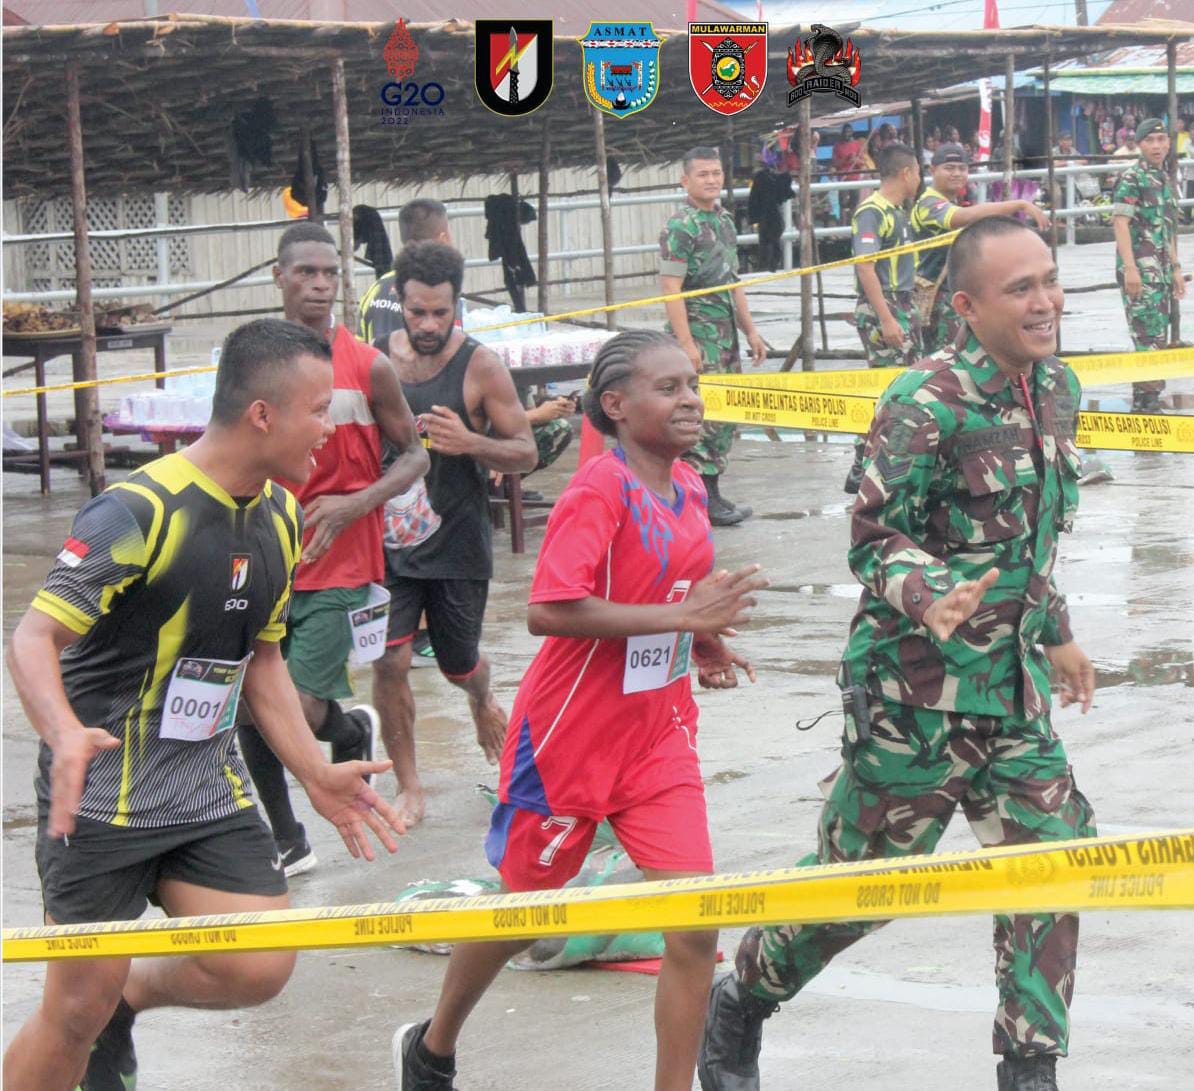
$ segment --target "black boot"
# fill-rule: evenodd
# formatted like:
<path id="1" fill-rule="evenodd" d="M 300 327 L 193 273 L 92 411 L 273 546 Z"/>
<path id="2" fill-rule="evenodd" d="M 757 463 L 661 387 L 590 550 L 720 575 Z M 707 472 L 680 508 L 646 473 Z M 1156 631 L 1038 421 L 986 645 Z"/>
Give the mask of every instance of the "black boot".
<path id="1" fill-rule="evenodd" d="M 1020 1056 L 1005 1052 L 1004 1059 L 997 1066 L 998 1091 L 1059 1091 L 1055 1076 L 1056 1056 L 1043 1054 Z"/>
<path id="2" fill-rule="evenodd" d="M 760 1000 L 749 995 L 738 980 L 734 972 L 715 980 L 711 993 L 698 1064 L 698 1076 L 702 1091 L 758 1091 L 760 1084 L 758 1060 L 761 1049 L 762 1022 L 778 1010 L 778 1004 Z"/>
<path id="3" fill-rule="evenodd" d="M 864 445 L 860 442 L 856 442 L 855 447 L 854 461 L 849 471 L 843 487 L 845 493 L 853 495 L 858 493 L 864 474 Z"/>
<path id="4" fill-rule="evenodd" d="M 702 475 L 708 497 L 708 513 L 711 524 L 716 527 L 732 526 L 742 522 L 752 514 L 752 508 L 740 508 L 732 504 L 721 496 L 719 488 L 719 475 Z"/>

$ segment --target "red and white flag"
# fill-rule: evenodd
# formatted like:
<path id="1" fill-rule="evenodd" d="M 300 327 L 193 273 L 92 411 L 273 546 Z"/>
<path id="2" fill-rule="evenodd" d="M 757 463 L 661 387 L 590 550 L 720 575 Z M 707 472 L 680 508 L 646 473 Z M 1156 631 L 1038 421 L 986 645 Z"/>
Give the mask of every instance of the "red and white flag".
<path id="1" fill-rule="evenodd" d="M 984 78 L 979 81 L 980 114 L 977 135 L 976 158 L 981 161 L 989 160 L 991 149 L 991 84 L 989 79 Z M 985 0 L 984 19 L 983 29 L 998 29 L 1000 26 L 996 0 Z"/>
<path id="2" fill-rule="evenodd" d="M 79 566 L 90 551 L 90 547 L 85 543 L 70 536 L 65 542 L 61 551 L 57 556 L 57 560 L 69 567 L 74 568 Z"/>

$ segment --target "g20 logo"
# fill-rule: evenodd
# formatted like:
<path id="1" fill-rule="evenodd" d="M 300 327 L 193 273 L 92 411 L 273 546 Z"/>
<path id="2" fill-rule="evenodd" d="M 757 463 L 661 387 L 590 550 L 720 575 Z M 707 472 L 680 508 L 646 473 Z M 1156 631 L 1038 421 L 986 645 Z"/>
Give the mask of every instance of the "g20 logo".
<path id="1" fill-rule="evenodd" d="M 435 81 L 420 83 L 413 81 L 390 81 L 381 86 L 380 95 L 384 108 L 379 123 L 386 125 L 408 125 L 412 118 L 426 116 L 444 116 L 443 103 L 446 94 L 443 85 Z"/>

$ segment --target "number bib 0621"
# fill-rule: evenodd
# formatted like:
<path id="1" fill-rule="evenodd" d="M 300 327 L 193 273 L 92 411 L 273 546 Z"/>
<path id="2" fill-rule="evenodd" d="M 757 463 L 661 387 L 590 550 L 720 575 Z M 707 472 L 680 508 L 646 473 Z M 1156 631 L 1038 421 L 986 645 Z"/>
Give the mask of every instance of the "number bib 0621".
<path id="1" fill-rule="evenodd" d="M 172 674 L 161 713 L 160 737 L 193 742 L 205 741 L 233 727 L 236 721 L 236 711 L 250 655 L 240 661 L 227 661 L 190 658 L 179 659 Z"/>
<path id="2" fill-rule="evenodd" d="M 687 675 L 690 669 L 690 659 L 693 634 L 688 632 L 670 632 L 666 633 L 631 637 L 627 639 L 623 684 L 623 694 L 629 694 L 662 688 Z M 671 603 L 684 601 L 692 581 L 680 580 L 673 585 L 665 601 Z"/>

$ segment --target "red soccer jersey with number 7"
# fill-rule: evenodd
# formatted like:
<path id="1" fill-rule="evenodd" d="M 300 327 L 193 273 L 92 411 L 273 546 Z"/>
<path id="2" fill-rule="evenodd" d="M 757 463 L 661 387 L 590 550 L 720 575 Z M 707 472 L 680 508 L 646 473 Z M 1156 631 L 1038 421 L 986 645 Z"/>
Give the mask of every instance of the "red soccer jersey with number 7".
<path id="1" fill-rule="evenodd" d="M 524 677 L 515 700 L 501 762 L 500 800 L 539 813 L 602 819 L 679 784 L 701 784 L 695 745 L 697 714 L 690 683 L 691 634 L 674 633 L 624 639 L 547 638 Z M 530 603 L 571 601 L 593 596 L 623 603 L 659 604 L 683 600 L 692 584 L 709 574 L 714 555 L 704 487 L 695 471 L 678 460 L 673 466 L 674 506 L 648 489 L 634 476 L 619 448 L 587 463 L 575 476 L 552 510 L 531 588 Z"/>

